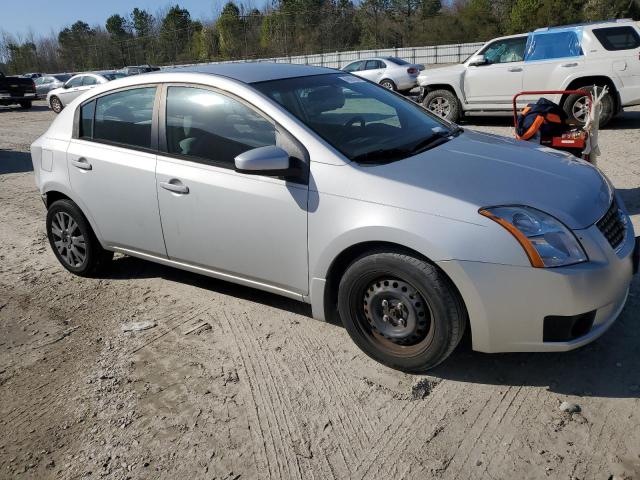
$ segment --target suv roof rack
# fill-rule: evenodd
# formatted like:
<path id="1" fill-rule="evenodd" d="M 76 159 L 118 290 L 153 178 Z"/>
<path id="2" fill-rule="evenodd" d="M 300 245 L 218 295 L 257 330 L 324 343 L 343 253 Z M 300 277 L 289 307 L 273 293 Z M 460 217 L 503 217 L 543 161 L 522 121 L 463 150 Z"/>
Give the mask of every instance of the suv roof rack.
<path id="1" fill-rule="evenodd" d="M 555 29 L 576 27 L 594 25 L 601 24 L 618 23 L 622 23 L 633 22 L 633 19 L 629 18 L 625 18 L 621 19 L 613 19 L 598 21 L 587 22 L 565 25 L 561 25 L 546 27 L 539 28 L 533 31 L 538 32 L 547 31 Z"/>

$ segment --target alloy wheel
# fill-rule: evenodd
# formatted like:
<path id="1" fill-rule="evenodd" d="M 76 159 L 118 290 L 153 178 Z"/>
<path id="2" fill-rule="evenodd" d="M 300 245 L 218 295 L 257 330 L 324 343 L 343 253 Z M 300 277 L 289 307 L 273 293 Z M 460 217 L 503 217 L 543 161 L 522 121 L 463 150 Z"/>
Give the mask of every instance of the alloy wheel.
<path id="1" fill-rule="evenodd" d="M 441 117 L 446 118 L 450 114 L 451 110 L 451 104 L 446 98 L 442 97 L 434 97 L 427 106 L 427 109 L 433 113 Z"/>
<path id="2" fill-rule="evenodd" d="M 62 212 L 57 212 L 51 223 L 51 232 L 53 236 L 54 245 L 58 252 L 60 257 L 68 266 L 75 267 L 79 267 L 85 262 L 87 255 L 87 248 L 85 238 L 80 229 L 77 223 L 68 213 Z"/>

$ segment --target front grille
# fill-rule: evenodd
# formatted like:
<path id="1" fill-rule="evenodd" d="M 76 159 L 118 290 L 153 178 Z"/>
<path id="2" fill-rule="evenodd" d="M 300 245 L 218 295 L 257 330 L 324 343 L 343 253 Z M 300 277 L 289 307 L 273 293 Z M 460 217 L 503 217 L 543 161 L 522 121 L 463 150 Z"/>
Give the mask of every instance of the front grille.
<path id="1" fill-rule="evenodd" d="M 614 198 L 610 208 L 602 218 L 596 224 L 599 229 L 614 249 L 620 245 L 624 239 L 626 227 L 618 207 L 616 200 Z"/>

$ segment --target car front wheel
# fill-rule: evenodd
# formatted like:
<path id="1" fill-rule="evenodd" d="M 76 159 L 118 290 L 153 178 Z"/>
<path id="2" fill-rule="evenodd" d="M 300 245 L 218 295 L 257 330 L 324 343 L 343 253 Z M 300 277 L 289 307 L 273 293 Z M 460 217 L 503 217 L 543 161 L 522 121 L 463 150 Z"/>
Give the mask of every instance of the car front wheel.
<path id="1" fill-rule="evenodd" d="M 113 252 L 104 250 L 97 239 L 84 215 L 75 203 L 67 199 L 61 199 L 51 204 L 48 209 L 46 220 L 46 229 L 49 242 L 54 253 L 61 264 L 69 271 L 80 276 L 90 276 L 99 272 L 113 257 Z"/>
<path id="2" fill-rule="evenodd" d="M 338 293 L 338 309 L 345 328 L 356 344 L 370 357 L 393 368 L 409 372 L 422 372 L 437 365 L 448 357 L 462 338 L 466 324 L 466 313 L 457 292 L 443 272 L 428 262 L 400 252 L 376 252 L 358 258 L 347 269 L 340 282 Z"/>
<path id="3" fill-rule="evenodd" d="M 435 90 L 428 93 L 423 100 L 423 106 L 429 111 L 451 122 L 457 122 L 460 117 L 460 105 L 455 94 L 448 90 Z"/>
<path id="4" fill-rule="evenodd" d="M 50 98 L 50 105 L 52 110 L 56 113 L 60 113 L 64 107 L 63 106 L 60 99 L 58 97 L 54 96 Z"/>

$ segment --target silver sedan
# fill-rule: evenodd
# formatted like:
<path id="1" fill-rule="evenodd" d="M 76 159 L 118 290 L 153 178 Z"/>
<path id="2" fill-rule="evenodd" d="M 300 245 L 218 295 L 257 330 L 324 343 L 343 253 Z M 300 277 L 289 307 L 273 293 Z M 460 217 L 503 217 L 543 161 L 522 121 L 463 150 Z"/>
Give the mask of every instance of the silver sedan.
<path id="1" fill-rule="evenodd" d="M 218 65 L 131 77 L 97 86 L 70 103 L 31 148 L 36 182 L 47 209 L 46 228 L 51 248 L 64 268 L 78 275 L 100 275 L 116 252 L 271 292 L 310 304 L 314 318 L 341 321 L 356 344 L 370 357 L 403 371 L 422 371 L 443 362 L 469 330 L 474 350 L 485 352 L 528 351 L 566 351 L 593 341 L 610 327 L 624 307 L 638 255 L 638 246 L 624 204 L 607 178 L 594 166 L 565 154 L 506 138 L 464 130 L 433 115 L 416 104 L 359 77 L 325 68 L 255 63 Z"/>
<path id="2" fill-rule="evenodd" d="M 85 92 L 97 86 L 108 82 L 112 80 L 126 76 L 126 73 L 114 72 L 96 72 L 94 73 L 84 73 L 75 75 L 64 82 L 60 87 L 53 89 L 48 92 L 46 97 L 47 103 L 55 113 L 60 113 L 66 105 Z"/>
<path id="3" fill-rule="evenodd" d="M 396 57 L 378 57 L 355 61 L 348 64 L 342 68 L 343 71 L 348 72 L 374 82 L 378 83 L 385 88 L 403 93 L 407 93 L 418 85 L 417 79 L 420 72 L 420 66 Z"/>

